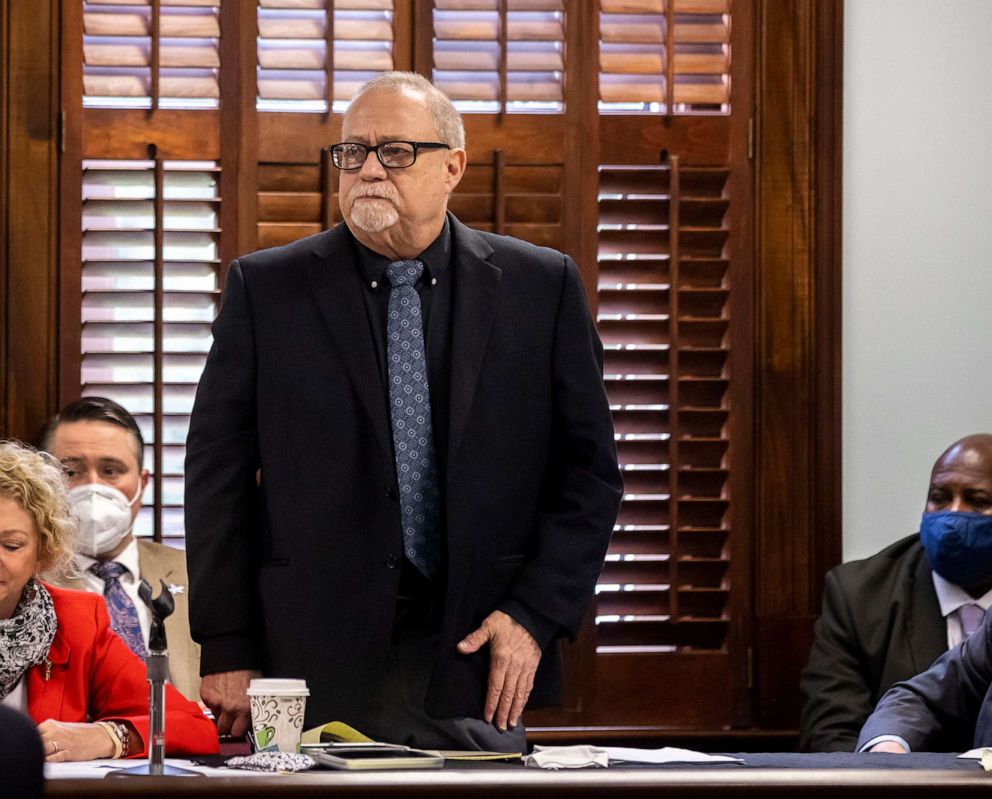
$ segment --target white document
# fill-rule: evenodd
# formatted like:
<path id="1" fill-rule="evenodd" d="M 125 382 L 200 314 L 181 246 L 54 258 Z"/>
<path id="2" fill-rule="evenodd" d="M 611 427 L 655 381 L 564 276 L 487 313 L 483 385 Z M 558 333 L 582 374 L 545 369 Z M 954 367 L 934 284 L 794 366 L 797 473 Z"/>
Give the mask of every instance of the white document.
<path id="1" fill-rule="evenodd" d="M 147 758 L 140 759 L 106 759 L 76 762 L 45 763 L 45 779 L 82 779 L 87 778 L 102 779 L 111 771 L 136 767 L 147 763 Z M 213 768 L 195 765 L 190 760 L 166 758 L 165 764 L 172 766 L 200 772 L 209 776 L 222 776 L 226 777 L 239 776 L 249 777 L 260 776 L 273 776 L 272 772 L 255 772 L 241 769 Z"/>
<path id="2" fill-rule="evenodd" d="M 597 767 L 606 767 L 615 763 L 660 764 L 675 764 L 679 763 L 694 764 L 733 763 L 744 762 L 739 759 L 721 755 L 710 755 L 690 750 L 668 747 L 657 749 L 643 749 L 624 747 L 598 747 L 586 745 L 575 745 L 571 746 L 551 747 L 535 746 L 532 754 L 524 760 L 526 766 L 550 769 L 563 769 Z"/>
<path id="3" fill-rule="evenodd" d="M 658 764 L 685 763 L 698 764 L 721 763 L 740 763 L 744 760 L 723 755 L 712 755 L 685 749 L 670 747 L 665 747 L 657 749 L 645 749 L 621 747 L 604 747 L 611 762 Z"/>

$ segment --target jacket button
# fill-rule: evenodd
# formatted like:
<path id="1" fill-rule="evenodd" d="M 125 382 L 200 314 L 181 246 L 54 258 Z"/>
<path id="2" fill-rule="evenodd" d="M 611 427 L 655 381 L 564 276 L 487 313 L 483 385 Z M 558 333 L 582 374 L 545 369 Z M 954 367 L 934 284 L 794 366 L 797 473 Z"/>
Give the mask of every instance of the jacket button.
<path id="1" fill-rule="evenodd" d="M 387 497 L 394 500 L 397 499 L 398 492 L 394 485 L 388 484 L 385 488 L 386 493 Z"/>
<path id="2" fill-rule="evenodd" d="M 387 568 L 392 569 L 396 569 L 399 564 L 399 560 L 398 556 L 394 554 L 387 555 L 386 564 Z"/>

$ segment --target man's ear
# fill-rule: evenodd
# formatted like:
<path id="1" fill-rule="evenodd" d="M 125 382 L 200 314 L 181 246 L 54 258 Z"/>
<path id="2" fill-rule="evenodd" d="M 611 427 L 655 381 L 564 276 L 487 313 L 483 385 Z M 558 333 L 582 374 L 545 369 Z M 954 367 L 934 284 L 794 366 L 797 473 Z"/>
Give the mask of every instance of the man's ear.
<path id="1" fill-rule="evenodd" d="M 456 148 L 448 151 L 445 163 L 446 172 L 445 179 L 445 183 L 448 194 L 452 193 L 457 186 L 465 172 L 467 161 L 467 156 L 466 151 L 462 148 Z"/>

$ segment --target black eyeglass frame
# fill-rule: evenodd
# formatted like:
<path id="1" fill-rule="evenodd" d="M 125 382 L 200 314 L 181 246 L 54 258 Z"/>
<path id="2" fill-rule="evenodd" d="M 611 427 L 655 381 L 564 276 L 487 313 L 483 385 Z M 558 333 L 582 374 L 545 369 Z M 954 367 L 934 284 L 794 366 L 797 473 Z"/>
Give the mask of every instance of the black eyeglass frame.
<path id="1" fill-rule="evenodd" d="M 380 164 L 387 169 L 403 169 L 411 167 L 415 164 L 420 149 L 453 149 L 451 145 L 439 142 L 423 142 L 403 140 L 389 140 L 374 146 L 352 141 L 347 141 L 326 146 L 332 157 L 332 164 L 341 171 L 354 171 L 362 168 L 366 162 L 369 152 L 374 152 Z M 379 148 L 394 144 L 405 144 L 413 147 L 413 159 L 410 163 L 403 166 L 388 165 L 384 161 Z M 363 148 L 365 152 L 360 164 L 353 167 L 342 167 L 337 162 L 338 158 L 334 149 L 343 145 L 351 145 Z"/>

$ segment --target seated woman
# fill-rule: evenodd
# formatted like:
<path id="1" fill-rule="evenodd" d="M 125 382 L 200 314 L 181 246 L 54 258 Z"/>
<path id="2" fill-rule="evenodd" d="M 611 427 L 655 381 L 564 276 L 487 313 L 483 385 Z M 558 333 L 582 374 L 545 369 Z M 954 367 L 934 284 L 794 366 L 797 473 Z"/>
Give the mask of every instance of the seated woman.
<path id="1" fill-rule="evenodd" d="M 55 588 L 38 580 L 39 573 L 65 569 L 71 560 L 74 525 L 68 511 L 65 480 L 60 465 L 49 456 L 13 442 L 0 442 L 0 702 L 27 713 L 37 723 L 48 762 L 142 756 L 148 754 L 148 688 L 145 665 L 110 628 L 103 596 Z M 166 754 L 171 755 L 208 754 L 218 752 L 217 730 L 196 705 L 170 686 L 166 687 Z"/>

